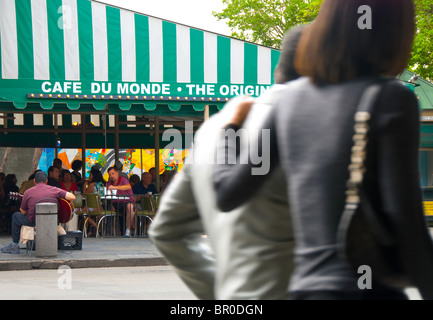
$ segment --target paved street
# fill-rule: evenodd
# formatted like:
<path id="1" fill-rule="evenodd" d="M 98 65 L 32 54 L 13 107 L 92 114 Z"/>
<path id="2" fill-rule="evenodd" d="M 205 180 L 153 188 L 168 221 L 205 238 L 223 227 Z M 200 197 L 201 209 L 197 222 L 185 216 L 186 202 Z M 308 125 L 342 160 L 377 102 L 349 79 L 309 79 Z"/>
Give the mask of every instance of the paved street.
<path id="1" fill-rule="evenodd" d="M 23 249 L 20 255 L 0 254 L 0 300 L 11 299 L 40 299 L 103 300 L 117 299 L 170 300 L 186 300 L 197 299 L 185 286 L 156 249 L 148 238 L 108 238 L 102 239 L 84 238 L 82 250 L 58 251 L 58 257 L 46 259 L 36 257 L 34 252 L 27 254 Z M 416 290 L 408 289 L 410 299 L 419 299 L 419 295 Z M 10 241 L 10 236 L 2 236 L 0 240 L 0 246 L 7 245 Z"/>
<path id="2" fill-rule="evenodd" d="M 94 268 L 72 269 L 60 269 L 61 271 L 53 269 L 43 270 L 8 271 L 0 272 L 0 300 L 60 300 L 64 299 L 77 300 L 137 300 L 195 300 L 196 298 L 181 281 L 169 266 L 149 266 L 145 267 Z M 409 288 L 408 292 L 410 299 L 419 300 L 418 291 Z"/>
<path id="3" fill-rule="evenodd" d="M 129 300 L 139 299 L 150 300 L 173 300 L 196 299 L 176 275 L 170 266 L 149 266 L 144 267 L 98 268 L 74 269 L 64 269 L 59 273 L 56 269 L 48 270 L 8 271 L 0 272 L 0 300 L 13 300 L 20 299 L 31 300 L 40 299 L 49 300 L 53 299 L 94 300 L 108 300 L 112 299 Z"/>

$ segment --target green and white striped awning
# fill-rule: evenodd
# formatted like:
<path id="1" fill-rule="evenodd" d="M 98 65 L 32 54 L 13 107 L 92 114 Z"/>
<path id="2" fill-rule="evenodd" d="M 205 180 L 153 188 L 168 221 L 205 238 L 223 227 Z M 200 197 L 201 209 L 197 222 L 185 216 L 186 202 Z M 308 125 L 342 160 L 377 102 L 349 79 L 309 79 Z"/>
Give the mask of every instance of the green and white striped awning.
<path id="1" fill-rule="evenodd" d="M 221 107 L 229 97 L 241 94 L 259 95 L 273 83 L 273 71 L 279 59 L 279 51 L 213 33 L 166 21 L 153 17 L 87 0 L 0 0 L 0 76 L 0 113 L 19 111 L 36 112 L 40 111 L 69 112 L 84 110 L 90 112 L 108 110 L 109 114 L 138 115 L 156 112 L 160 106 L 165 106 L 165 110 L 182 112 L 184 105 L 201 112 L 206 104 Z"/>

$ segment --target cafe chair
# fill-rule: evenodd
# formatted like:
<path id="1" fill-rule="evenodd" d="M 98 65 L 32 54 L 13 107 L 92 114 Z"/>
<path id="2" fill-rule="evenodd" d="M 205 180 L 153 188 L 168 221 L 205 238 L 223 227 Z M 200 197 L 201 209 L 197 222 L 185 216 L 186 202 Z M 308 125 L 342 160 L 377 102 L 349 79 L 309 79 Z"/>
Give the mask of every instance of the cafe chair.
<path id="1" fill-rule="evenodd" d="M 112 220 L 110 225 L 113 236 L 117 236 L 117 213 L 110 210 L 105 210 L 102 208 L 100 195 L 95 193 L 89 193 L 91 194 L 86 194 L 86 198 L 87 216 L 83 230 L 87 230 L 87 225 L 88 219 L 93 216 L 96 217 L 97 222 L 96 237 L 98 237 L 101 229 L 101 235 L 103 235 L 107 228 L 107 223 L 108 218 Z M 102 229 L 100 228 L 102 224 Z"/>
<path id="2" fill-rule="evenodd" d="M 155 194 L 151 196 L 152 202 L 153 202 L 154 214 L 155 214 L 155 216 L 158 211 L 160 203 L 162 196 L 161 194 Z"/>
<path id="3" fill-rule="evenodd" d="M 152 197 L 148 197 L 142 196 L 140 201 L 141 209 L 140 206 L 135 215 L 136 226 L 135 230 L 134 237 L 141 236 L 146 236 L 147 234 L 147 227 L 148 227 L 146 222 L 148 219 L 151 223 L 155 214 L 155 210 L 153 200 L 152 202 Z"/>

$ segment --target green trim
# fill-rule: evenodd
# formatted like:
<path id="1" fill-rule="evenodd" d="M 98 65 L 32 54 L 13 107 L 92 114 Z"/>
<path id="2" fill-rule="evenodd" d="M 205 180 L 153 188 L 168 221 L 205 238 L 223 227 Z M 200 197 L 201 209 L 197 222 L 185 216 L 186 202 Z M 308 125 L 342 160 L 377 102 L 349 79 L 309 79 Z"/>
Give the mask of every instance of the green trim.
<path id="1" fill-rule="evenodd" d="M 193 29 L 190 29 L 190 39 L 191 67 L 190 65 L 191 71 L 191 83 L 204 83 L 204 36 L 202 31 Z"/>
<path id="2" fill-rule="evenodd" d="M 47 2 L 47 12 L 50 13 L 47 18 L 48 20 L 49 55 L 50 77 L 51 80 L 65 80 L 65 61 L 64 42 L 64 38 L 63 29 L 59 27 L 63 25 L 63 18 L 61 8 L 62 4 L 62 0 L 51 0 Z"/>
<path id="3" fill-rule="evenodd" d="M 32 24 L 31 5 L 30 0 L 21 0 L 18 5 L 16 1 L 16 19 L 21 22 L 17 24 L 17 32 L 18 60 L 19 64 L 18 69 L 18 73 L 19 79 L 34 79 L 34 69 L 33 46 Z"/>
<path id="4" fill-rule="evenodd" d="M 124 104 L 100 102 L 94 104 L 90 103 L 81 103 L 77 101 L 75 104 L 71 105 L 71 103 L 60 103 L 43 104 L 36 102 L 29 102 L 22 108 L 17 108 L 13 103 L 0 101 L 0 113 L 7 112 L 25 112 L 40 113 L 44 112 L 63 113 L 77 113 L 86 112 L 93 113 L 105 111 L 106 106 L 109 114 L 118 115 L 142 115 L 165 116 L 175 116 L 180 117 L 193 116 L 203 116 L 205 105 L 209 105 L 213 108 L 221 109 L 225 102 L 208 104 L 208 102 L 194 102 L 194 104 L 188 103 L 183 104 L 174 102 L 165 102 L 151 101 L 144 103 L 136 103 Z"/>
<path id="5" fill-rule="evenodd" d="M 230 56 L 231 50 L 230 39 L 222 36 L 217 36 L 217 71 L 218 83 L 230 83 L 231 76 L 230 69 Z"/>
<path id="6" fill-rule="evenodd" d="M 121 42 L 121 37 L 120 14 L 120 10 L 108 6 L 106 7 L 107 25 L 107 39 L 108 61 L 108 81 L 122 81 L 122 70 L 121 63 L 122 65 Z"/>
<path id="7" fill-rule="evenodd" d="M 271 72 L 272 70 L 271 77 L 271 83 L 273 83 L 275 82 L 274 77 L 274 71 L 279 61 L 280 56 L 280 52 L 278 51 L 272 50 L 271 53 Z"/>
<path id="8" fill-rule="evenodd" d="M 258 57 L 258 47 L 255 45 L 249 43 L 245 43 L 244 46 L 245 55 L 244 66 L 244 83 L 246 84 L 253 83 L 257 83 L 258 73 L 257 69 L 258 65 L 257 61 Z"/>
<path id="9" fill-rule="evenodd" d="M 162 22 L 163 46 L 163 82 L 177 82 L 177 58 L 176 54 L 177 50 L 176 35 L 176 25 L 165 21 Z"/>
<path id="10" fill-rule="evenodd" d="M 135 27 L 136 49 L 136 76 L 137 82 L 149 82 L 149 76 L 150 72 L 149 67 L 149 28 L 148 17 L 143 15 L 135 14 Z"/>
<path id="11" fill-rule="evenodd" d="M 79 59 L 80 67 L 80 79 L 94 79 L 94 70 L 93 47 L 93 36 L 92 21 L 91 2 L 89 1 L 81 2 L 83 1 L 77 1 L 78 21 L 78 29 L 79 45 L 80 61 Z"/>

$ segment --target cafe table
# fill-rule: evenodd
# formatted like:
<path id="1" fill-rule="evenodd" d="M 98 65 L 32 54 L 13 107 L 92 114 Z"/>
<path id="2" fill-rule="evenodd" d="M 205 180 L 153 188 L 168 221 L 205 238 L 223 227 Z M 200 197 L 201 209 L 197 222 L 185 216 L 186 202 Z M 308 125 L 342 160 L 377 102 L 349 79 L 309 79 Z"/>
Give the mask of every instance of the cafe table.
<path id="1" fill-rule="evenodd" d="M 120 209 L 120 207 L 123 207 L 122 213 L 116 212 L 121 215 L 123 219 L 122 233 L 124 236 L 126 229 L 126 205 L 128 203 L 135 203 L 135 197 L 132 195 L 118 195 L 116 191 L 118 190 L 111 191 L 109 190 L 103 194 L 100 195 L 102 203 L 103 201 L 103 206 L 105 213 L 110 212 L 112 212 L 111 208 L 114 202 L 118 201 L 119 202 L 124 202 L 125 204 L 119 205 L 118 204 L 117 209 Z"/>

